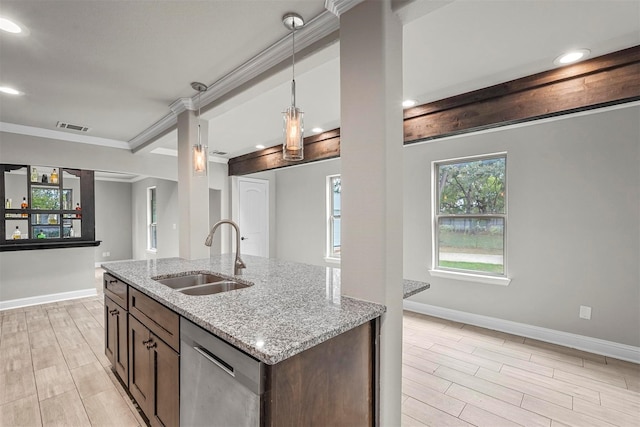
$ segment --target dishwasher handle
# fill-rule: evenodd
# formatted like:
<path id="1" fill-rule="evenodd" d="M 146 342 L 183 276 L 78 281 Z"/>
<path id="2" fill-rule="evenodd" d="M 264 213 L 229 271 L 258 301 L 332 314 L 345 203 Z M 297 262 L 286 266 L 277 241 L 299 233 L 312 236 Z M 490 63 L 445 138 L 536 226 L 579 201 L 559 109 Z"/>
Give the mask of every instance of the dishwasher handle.
<path id="1" fill-rule="evenodd" d="M 193 346 L 193 349 L 208 360 L 217 366 L 221 369 L 226 373 L 235 378 L 234 368 L 213 354 L 203 347 L 197 346 Z"/>

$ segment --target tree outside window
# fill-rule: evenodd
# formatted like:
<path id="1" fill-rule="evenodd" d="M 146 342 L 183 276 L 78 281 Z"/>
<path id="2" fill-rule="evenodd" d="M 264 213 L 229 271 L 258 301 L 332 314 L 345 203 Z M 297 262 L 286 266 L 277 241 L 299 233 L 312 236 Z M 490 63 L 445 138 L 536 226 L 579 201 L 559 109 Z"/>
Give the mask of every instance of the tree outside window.
<path id="1" fill-rule="evenodd" d="M 436 204 L 434 226 L 435 265 L 440 269 L 504 276 L 506 272 L 505 262 L 506 210 L 506 154 L 478 158 L 439 162 L 435 163 L 436 194 L 435 200 Z"/>

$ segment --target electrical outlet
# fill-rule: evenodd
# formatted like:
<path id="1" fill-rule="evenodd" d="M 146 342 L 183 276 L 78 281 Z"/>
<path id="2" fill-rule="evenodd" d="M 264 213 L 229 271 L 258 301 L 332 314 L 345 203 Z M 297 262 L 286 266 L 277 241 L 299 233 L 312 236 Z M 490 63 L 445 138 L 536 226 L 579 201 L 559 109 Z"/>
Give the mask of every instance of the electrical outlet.
<path id="1" fill-rule="evenodd" d="M 108 257 L 110 257 L 110 253 L 108 250 L 106 253 L 107 258 Z"/>
<path id="2" fill-rule="evenodd" d="M 590 320 L 591 318 L 591 307 L 585 306 L 580 306 L 579 315 L 579 317 L 583 319 Z"/>
<path id="3" fill-rule="evenodd" d="M 108 253 L 104 252 L 102 253 L 102 257 L 106 257 L 107 255 L 106 254 Z"/>

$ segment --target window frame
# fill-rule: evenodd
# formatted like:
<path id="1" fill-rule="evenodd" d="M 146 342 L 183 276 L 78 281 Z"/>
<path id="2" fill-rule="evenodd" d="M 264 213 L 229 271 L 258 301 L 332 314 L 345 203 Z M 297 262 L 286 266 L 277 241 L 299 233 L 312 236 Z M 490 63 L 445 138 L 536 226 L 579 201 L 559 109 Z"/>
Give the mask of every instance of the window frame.
<path id="1" fill-rule="evenodd" d="M 333 193 L 334 181 L 336 178 L 341 180 L 341 174 L 334 174 L 326 177 L 326 243 L 325 260 L 329 262 L 340 262 L 341 258 L 340 252 L 334 252 L 334 231 L 336 218 L 341 220 L 341 215 L 334 215 L 334 204 Z"/>
<path id="2" fill-rule="evenodd" d="M 432 236 L 432 268 L 428 270 L 432 276 L 449 278 L 490 284 L 509 285 L 507 251 L 508 241 L 508 170 L 507 166 L 508 160 L 507 152 L 497 152 L 486 154 L 460 157 L 448 159 L 432 161 L 431 175 L 432 179 L 432 216 L 431 220 Z M 504 213 L 500 214 L 493 213 L 487 214 L 440 214 L 439 185 L 439 171 L 441 166 L 500 158 L 504 158 Z M 439 247 L 440 237 L 440 230 L 439 223 L 442 218 L 461 219 L 465 218 L 489 220 L 493 218 L 500 218 L 503 222 L 502 245 L 503 273 L 495 273 L 440 266 L 440 251 Z"/>
<path id="3" fill-rule="evenodd" d="M 157 253 L 157 186 L 147 187 L 147 199 L 146 203 L 147 217 L 147 251 Z M 153 221 L 153 211 L 154 207 L 153 204 L 155 204 L 156 222 Z M 155 243 L 155 246 L 152 244 Z"/>

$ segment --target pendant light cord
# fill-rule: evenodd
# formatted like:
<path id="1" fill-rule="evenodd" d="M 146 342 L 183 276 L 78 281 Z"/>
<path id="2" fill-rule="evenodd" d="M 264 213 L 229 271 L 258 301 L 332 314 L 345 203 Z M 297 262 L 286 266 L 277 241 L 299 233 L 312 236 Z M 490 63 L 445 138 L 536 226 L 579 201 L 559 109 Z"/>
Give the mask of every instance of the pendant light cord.
<path id="1" fill-rule="evenodd" d="M 296 102 L 295 97 L 295 29 L 296 31 L 295 19 L 293 19 L 292 22 L 292 42 L 293 46 L 292 59 L 292 87 L 291 85 L 292 91 L 292 105 L 295 109 Z"/>

